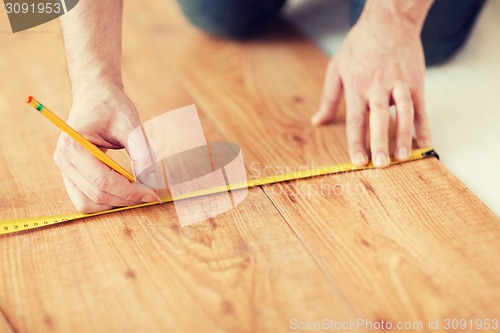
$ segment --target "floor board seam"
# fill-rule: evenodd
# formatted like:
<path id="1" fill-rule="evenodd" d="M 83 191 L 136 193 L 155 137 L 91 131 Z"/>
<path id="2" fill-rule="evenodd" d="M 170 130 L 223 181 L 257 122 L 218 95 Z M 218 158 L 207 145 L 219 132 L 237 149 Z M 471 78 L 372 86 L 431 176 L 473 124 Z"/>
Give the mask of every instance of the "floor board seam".
<path id="1" fill-rule="evenodd" d="M 201 107 L 196 109 L 202 113 L 214 128 L 216 133 L 221 136 L 222 140 L 228 141 L 224 131 L 217 125 L 217 119 L 209 112 L 203 111 L 210 108 L 204 102 L 197 89 L 193 87 L 189 80 L 183 72 L 173 66 L 167 61 L 160 56 L 159 57 L 165 68 L 178 82 L 181 86 L 193 100 L 194 104 Z M 288 222 L 282 213 L 268 195 L 262 186 L 258 186 L 271 205 L 279 215 L 283 221 L 291 230 L 295 237 L 323 275 L 334 292 L 338 294 L 340 298 L 344 301 L 349 309 L 353 314 L 358 315 L 346 298 L 345 296 L 328 277 L 323 268 L 314 257 L 309 249 Z M 147 42 L 151 50 L 158 55 L 159 52 L 152 42 Z M 247 167 L 247 163 L 244 161 L 245 167 Z M 191 297 L 194 296 L 190 293 Z"/>
<path id="2" fill-rule="evenodd" d="M 194 101 L 196 105 L 200 105 L 202 107 L 197 111 L 203 113 L 214 127 L 217 133 L 225 140 L 226 140 L 225 132 L 221 130 L 211 113 L 203 111 L 203 110 L 211 108 L 205 105 L 196 88 L 193 87 L 190 81 L 182 71 L 174 67 L 167 61 L 162 58 L 164 57 L 159 57 L 167 70 L 171 73 L 183 88 Z M 335 292 L 339 295 L 339 297 L 345 301 L 348 307 L 354 314 L 358 315 L 350 303 L 345 296 L 331 280 L 322 267 L 313 255 L 309 248 L 304 242 L 303 240 L 293 228 L 282 213 L 275 203 L 266 192 L 263 186 L 259 186 L 271 204 L 298 240 L 304 249 L 309 255 Z M 148 42 L 149 47 L 157 54 L 159 53 L 152 43 Z"/>
<path id="3" fill-rule="evenodd" d="M 2 322 L 4 323 L 6 328 L 11 332 L 9 333 L 17 333 L 17 332 L 11 322 L 6 315 L 4 310 L 1 307 L 0 310 L 0 322 Z"/>
<path id="4" fill-rule="evenodd" d="M 313 254 L 310 249 L 304 241 L 288 221 L 280 209 L 274 201 L 268 194 L 262 186 L 259 186 L 263 189 L 264 194 L 269 200 L 273 206 L 300 242 L 309 255 L 315 263 L 333 289 L 339 296 L 342 299 L 346 302 L 346 304 L 354 315 L 358 316 L 360 315 L 353 307 L 345 295 L 331 279 L 325 271 L 323 267 Z"/>

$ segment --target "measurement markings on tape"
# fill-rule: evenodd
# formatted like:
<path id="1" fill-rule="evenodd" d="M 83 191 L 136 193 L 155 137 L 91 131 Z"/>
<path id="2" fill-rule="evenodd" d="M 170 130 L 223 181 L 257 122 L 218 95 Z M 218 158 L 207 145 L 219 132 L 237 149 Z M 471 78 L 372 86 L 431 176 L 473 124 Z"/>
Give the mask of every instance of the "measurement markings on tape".
<path id="1" fill-rule="evenodd" d="M 163 203 L 192 198 L 235 190 L 273 184 L 288 181 L 335 174 L 350 171 L 364 170 L 374 168 L 372 163 L 362 167 L 354 165 L 350 163 L 313 168 L 285 174 L 278 175 L 237 183 L 185 193 L 180 195 L 166 197 L 162 199 Z M 92 217 L 149 206 L 158 205 L 159 203 L 152 202 L 133 206 L 122 207 L 100 212 L 89 214 L 77 213 L 40 217 L 34 217 L 0 221 L 0 235 L 12 233 L 39 228 L 60 223 L 73 221 L 85 218 Z M 433 149 L 428 147 L 413 150 L 408 160 L 404 161 L 391 160 L 391 165 L 401 164 L 406 162 L 418 160 L 430 157 L 440 158 Z"/>

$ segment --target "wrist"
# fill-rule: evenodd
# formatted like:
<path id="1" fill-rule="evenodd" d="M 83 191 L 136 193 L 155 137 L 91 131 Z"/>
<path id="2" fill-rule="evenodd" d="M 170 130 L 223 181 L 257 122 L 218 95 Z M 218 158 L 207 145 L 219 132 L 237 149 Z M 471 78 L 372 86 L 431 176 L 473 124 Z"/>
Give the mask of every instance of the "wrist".
<path id="1" fill-rule="evenodd" d="M 394 26 L 407 30 L 412 30 L 420 33 L 426 18 L 428 11 L 435 0 L 407 0 L 403 1 L 397 0 L 386 0 L 382 1 L 374 0 L 367 0 L 362 14 L 359 21 L 370 22 L 390 26 Z"/>
<path id="2" fill-rule="evenodd" d="M 140 120 L 136 109 L 133 103 L 124 91 L 123 87 L 107 83 L 109 82 L 96 81 L 94 85 L 85 91 L 78 91 L 73 93 L 73 103 L 69 117 L 73 123 L 82 124 L 101 124 L 104 128 L 108 128 L 110 133 L 128 133 L 140 125 Z"/>
<path id="3" fill-rule="evenodd" d="M 88 74 L 71 80 L 72 92 L 74 101 L 93 99 L 101 100 L 109 98 L 117 94 L 124 93 L 121 76 L 113 75 L 94 75 Z"/>

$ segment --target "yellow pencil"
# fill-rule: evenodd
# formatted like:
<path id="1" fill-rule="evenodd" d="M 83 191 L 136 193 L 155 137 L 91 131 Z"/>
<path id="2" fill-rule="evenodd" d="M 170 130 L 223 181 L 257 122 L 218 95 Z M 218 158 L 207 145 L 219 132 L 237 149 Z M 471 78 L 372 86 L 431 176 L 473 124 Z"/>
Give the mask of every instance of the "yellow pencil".
<path id="1" fill-rule="evenodd" d="M 89 141 L 62 120 L 47 108 L 40 103 L 34 98 L 31 96 L 27 98 L 27 103 L 33 107 L 48 119 L 55 125 L 64 132 L 71 137 L 78 143 L 86 149 L 102 162 L 108 166 L 128 179 L 129 181 L 134 182 L 136 181 L 135 177 L 120 165 L 108 156 L 96 146 Z"/>

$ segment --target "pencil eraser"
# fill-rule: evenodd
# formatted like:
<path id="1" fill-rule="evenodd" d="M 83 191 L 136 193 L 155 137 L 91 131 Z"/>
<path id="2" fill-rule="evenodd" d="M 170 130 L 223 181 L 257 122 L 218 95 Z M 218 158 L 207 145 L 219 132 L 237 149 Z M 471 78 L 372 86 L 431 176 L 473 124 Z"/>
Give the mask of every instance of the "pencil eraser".
<path id="1" fill-rule="evenodd" d="M 30 102 L 34 99 L 32 98 L 34 97 L 30 96 L 28 97 L 26 102 L 28 103 L 32 103 Z"/>

